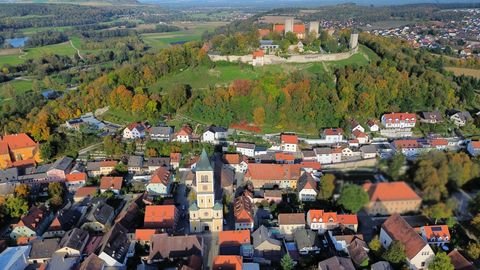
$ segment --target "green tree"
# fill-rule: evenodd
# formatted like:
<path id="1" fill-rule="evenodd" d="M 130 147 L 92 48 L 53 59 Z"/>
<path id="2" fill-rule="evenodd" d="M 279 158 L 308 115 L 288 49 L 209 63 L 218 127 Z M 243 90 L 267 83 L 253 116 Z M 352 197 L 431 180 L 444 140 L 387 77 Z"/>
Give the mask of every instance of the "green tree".
<path id="1" fill-rule="evenodd" d="M 283 256 L 280 262 L 282 269 L 283 270 L 293 270 L 294 268 L 294 262 L 293 260 L 288 253 L 287 254 Z"/>
<path id="2" fill-rule="evenodd" d="M 335 187 L 335 176 L 332 174 L 326 174 L 321 177 L 320 182 L 320 190 L 317 196 L 317 199 L 320 199 L 327 200 L 331 198 L 333 194 Z"/>
<path id="3" fill-rule="evenodd" d="M 341 192 L 338 202 L 341 205 L 346 209 L 354 213 L 356 213 L 362 209 L 369 201 L 369 197 L 363 188 L 357 185 L 353 185 L 349 184 L 349 185 L 344 186 Z"/>
<path id="4" fill-rule="evenodd" d="M 42 159 L 42 160 L 47 161 L 51 159 L 54 154 L 54 151 L 52 143 L 50 141 L 46 141 L 46 142 L 41 144 L 40 147 L 40 155 Z"/>
<path id="5" fill-rule="evenodd" d="M 376 254 L 379 255 L 382 248 L 381 242 L 380 241 L 378 235 L 375 235 L 369 243 L 368 245 L 371 251 Z"/>
<path id="6" fill-rule="evenodd" d="M 48 186 L 48 190 L 50 197 L 58 196 L 58 197 L 62 198 L 63 196 L 64 191 L 64 187 L 61 183 L 57 182 L 50 182 Z"/>
<path id="7" fill-rule="evenodd" d="M 7 199 L 5 204 L 6 212 L 13 218 L 18 218 L 22 216 L 23 214 L 27 213 L 29 208 L 27 200 L 21 197 L 12 196 Z"/>
<path id="8" fill-rule="evenodd" d="M 445 203 L 440 202 L 430 206 L 426 207 L 423 211 L 424 215 L 425 215 L 433 219 L 435 219 L 435 223 L 436 225 L 438 219 L 446 219 L 453 216 L 453 211 L 452 207 Z"/>
<path id="9" fill-rule="evenodd" d="M 446 187 L 447 179 L 448 181 L 447 175 L 445 175 L 445 169 L 449 170 L 447 169 L 446 163 L 445 166 L 441 165 L 442 170 L 437 170 L 434 165 L 434 161 L 430 159 L 423 159 L 418 163 L 418 167 L 415 172 L 414 181 L 417 185 L 421 187 L 423 194 L 423 199 L 438 202 L 444 196 L 448 194 Z"/>
<path id="10" fill-rule="evenodd" d="M 449 256 L 444 252 L 438 252 L 435 256 L 433 260 L 429 263 L 428 268 L 430 270 L 454 270 L 454 267 Z"/>
<path id="11" fill-rule="evenodd" d="M 472 222 L 470 222 L 473 227 L 477 230 L 480 231 L 480 214 L 478 214 L 470 221 Z"/>
<path id="12" fill-rule="evenodd" d="M 63 198 L 59 196 L 55 195 L 56 196 L 52 196 L 49 200 L 50 204 L 53 208 L 58 209 L 63 205 Z"/>
<path id="13" fill-rule="evenodd" d="M 401 175 L 401 170 L 406 161 L 405 155 L 398 153 L 396 154 L 395 154 L 393 158 L 388 162 L 387 166 L 387 173 L 395 180 L 397 180 Z"/>
<path id="14" fill-rule="evenodd" d="M 467 247 L 466 250 L 467 255 L 471 258 L 471 259 L 476 260 L 480 257 L 480 244 L 475 242 L 470 242 Z"/>
<path id="15" fill-rule="evenodd" d="M 383 254 L 382 257 L 386 260 L 394 264 L 398 264 L 403 262 L 406 258 L 405 247 L 402 243 L 397 240 L 394 240 Z"/>

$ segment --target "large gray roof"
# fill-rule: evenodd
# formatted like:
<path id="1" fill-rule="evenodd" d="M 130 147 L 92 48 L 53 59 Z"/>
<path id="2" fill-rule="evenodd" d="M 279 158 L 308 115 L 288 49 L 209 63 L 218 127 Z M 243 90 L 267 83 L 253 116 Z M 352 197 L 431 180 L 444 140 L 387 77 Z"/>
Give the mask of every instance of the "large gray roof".
<path id="1" fill-rule="evenodd" d="M 261 225 L 257 230 L 252 233 L 253 243 L 254 248 L 258 247 L 260 245 L 266 241 L 267 241 L 272 244 L 275 245 L 281 246 L 281 242 L 278 240 L 271 237 L 271 235 L 268 230 L 264 225 Z"/>
<path id="2" fill-rule="evenodd" d="M 56 169 L 64 171 L 68 169 L 72 164 L 73 163 L 73 159 L 69 157 L 63 157 L 55 161 L 49 170 L 52 169 Z"/>

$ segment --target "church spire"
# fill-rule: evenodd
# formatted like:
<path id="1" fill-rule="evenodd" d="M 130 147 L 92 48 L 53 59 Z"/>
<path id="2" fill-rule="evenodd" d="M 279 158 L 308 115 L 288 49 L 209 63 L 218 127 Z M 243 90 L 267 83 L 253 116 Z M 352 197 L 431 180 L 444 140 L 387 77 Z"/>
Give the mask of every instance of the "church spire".
<path id="1" fill-rule="evenodd" d="M 213 171 L 210 161 L 206 152 L 205 149 L 203 149 L 199 160 L 196 165 L 196 171 Z"/>

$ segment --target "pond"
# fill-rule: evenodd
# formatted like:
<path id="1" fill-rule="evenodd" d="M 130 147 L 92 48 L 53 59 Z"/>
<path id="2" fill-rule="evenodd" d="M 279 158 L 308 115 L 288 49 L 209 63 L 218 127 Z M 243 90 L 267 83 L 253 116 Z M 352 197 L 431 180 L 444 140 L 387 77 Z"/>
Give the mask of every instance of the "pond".
<path id="1" fill-rule="evenodd" d="M 7 39 L 6 38 L 5 43 L 10 45 L 14 48 L 18 48 L 26 46 L 25 45 L 25 43 L 28 39 L 28 37 L 23 37 L 21 38 L 17 38 Z"/>

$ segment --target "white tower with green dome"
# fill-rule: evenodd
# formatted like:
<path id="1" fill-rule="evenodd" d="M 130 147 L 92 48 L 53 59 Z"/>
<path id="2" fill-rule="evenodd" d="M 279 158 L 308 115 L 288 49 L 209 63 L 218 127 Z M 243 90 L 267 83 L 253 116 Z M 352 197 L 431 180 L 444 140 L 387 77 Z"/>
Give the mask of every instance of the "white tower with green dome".
<path id="1" fill-rule="evenodd" d="M 220 202 L 215 202 L 215 190 L 214 171 L 207 154 L 204 149 L 196 165 L 195 170 L 195 182 L 194 187 L 196 191 L 196 202 L 191 204 L 189 210 L 190 232 L 195 233 L 207 231 L 223 231 L 223 206 Z"/>

